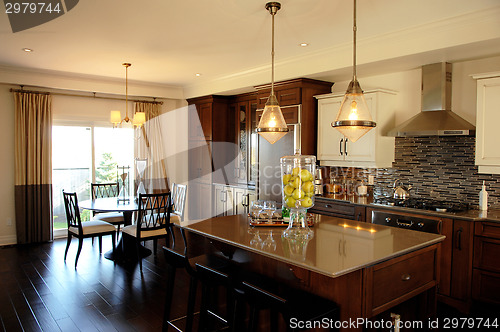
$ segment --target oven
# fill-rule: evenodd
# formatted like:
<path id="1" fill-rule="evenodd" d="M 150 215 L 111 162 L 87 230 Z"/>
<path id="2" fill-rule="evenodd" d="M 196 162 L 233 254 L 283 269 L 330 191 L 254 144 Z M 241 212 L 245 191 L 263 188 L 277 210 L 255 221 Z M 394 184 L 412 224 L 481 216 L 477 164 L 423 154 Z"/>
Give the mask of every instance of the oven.
<path id="1" fill-rule="evenodd" d="M 430 233 L 441 234 L 443 225 L 443 218 L 435 216 L 421 215 L 421 214 L 379 209 L 369 208 L 367 212 L 367 221 L 376 224 L 413 230 L 426 232 Z"/>

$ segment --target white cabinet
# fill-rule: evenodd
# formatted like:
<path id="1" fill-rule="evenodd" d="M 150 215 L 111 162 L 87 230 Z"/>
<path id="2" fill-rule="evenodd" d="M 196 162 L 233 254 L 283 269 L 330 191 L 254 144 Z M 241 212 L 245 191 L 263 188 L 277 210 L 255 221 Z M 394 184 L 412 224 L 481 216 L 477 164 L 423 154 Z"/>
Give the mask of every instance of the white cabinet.
<path id="1" fill-rule="evenodd" d="M 337 130 L 330 125 L 335 119 L 343 99 L 343 94 L 329 94 L 314 96 L 318 101 L 318 145 L 317 156 L 321 165 L 326 166 L 361 167 L 369 167 L 384 168 L 391 167 L 394 160 L 394 153 L 395 141 L 394 137 L 384 136 L 386 132 L 394 127 L 395 105 L 394 97 L 395 92 L 388 90 L 379 89 L 365 92 L 365 98 L 373 119 L 378 125 L 362 137 L 356 142 L 351 142 L 346 138 Z"/>
<path id="2" fill-rule="evenodd" d="M 224 216 L 242 214 L 247 214 L 249 211 L 250 202 L 256 199 L 256 194 L 255 190 L 245 188 L 219 184 L 214 184 L 214 203 L 213 207 L 214 211 L 214 216 Z"/>
<path id="3" fill-rule="evenodd" d="M 473 76 L 477 81 L 477 104 L 476 127 L 476 153 L 475 162 L 478 167 L 479 173 L 500 174 L 500 150 L 498 147 L 500 140 L 500 132 L 498 128 L 500 121 L 500 72 L 494 74 Z"/>

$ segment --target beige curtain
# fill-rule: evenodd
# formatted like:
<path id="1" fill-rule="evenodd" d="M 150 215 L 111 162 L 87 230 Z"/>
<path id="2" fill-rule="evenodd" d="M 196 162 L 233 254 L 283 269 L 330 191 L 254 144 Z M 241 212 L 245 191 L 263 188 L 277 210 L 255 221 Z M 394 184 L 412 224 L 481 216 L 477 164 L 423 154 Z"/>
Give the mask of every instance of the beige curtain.
<path id="1" fill-rule="evenodd" d="M 52 148 L 52 125 L 51 96 L 43 93 L 23 92 L 14 92 L 15 106 L 15 200 L 17 244 L 51 241 L 53 237 L 52 202 Z"/>
<path id="2" fill-rule="evenodd" d="M 144 112 L 146 116 L 146 122 L 140 130 L 140 135 L 137 141 L 136 152 L 136 158 L 147 159 L 147 166 L 144 177 L 144 184 L 147 192 L 153 193 L 169 191 L 169 187 L 167 177 L 167 171 L 160 119 L 161 107 L 160 103 L 140 102 L 135 102 L 134 107 L 136 112 Z"/>

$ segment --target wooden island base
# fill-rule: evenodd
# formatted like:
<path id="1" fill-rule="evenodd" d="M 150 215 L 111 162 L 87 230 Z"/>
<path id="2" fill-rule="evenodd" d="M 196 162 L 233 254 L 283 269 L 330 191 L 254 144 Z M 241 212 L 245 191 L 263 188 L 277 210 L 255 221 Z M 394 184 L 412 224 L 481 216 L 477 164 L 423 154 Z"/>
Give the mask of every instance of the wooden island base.
<path id="1" fill-rule="evenodd" d="M 274 236 L 276 247 L 273 252 L 256 246 L 252 247 L 246 235 L 242 235 L 246 240 L 239 243 L 233 239 L 225 239 L 212 228 L 212 235 L 204 229 L 203 225 L 232 217 L 222 217 L 201 221 L 199 229 L 195 224 L 185 228 L 190 234 L 190 241 L 200 243 L 207 239 L 213 248 L 220 251 L 243 270 L 267 276 L 285 286 L 304 290 L 332 300 L 340 306 L 340 330 L 368 330 L 390 320 L 390 313 L 394 312 L 401 315 L 401 322 L 417 325 L 420 321 L 423 328 L 427 328 L 429 320 L 436 316 L 436 290 L 439 277 L 439 268 L 440 240 L 395 256 L 342 273 L 329 275 L 318 270 L 320 253 L 314 251 L 321 247 L 315 243 L 306 249 L 314 252 L 301 257 L 287 255 L 286 251 L 280 252 L 281 242 L 275 233 Z M 239 221 L 233 217 L 233 232 L 247 233 L 247 226 L 241 230 L 237 225 Z M 396 242 L 401 230 L 397 230 L 394 236 Z M 229 234 L 232 230 L 225 229 L 222 233 Z M 248 240 L 247 246 L 240 243 Z M 365 320 L 371 319 L 371 323 Z"/>

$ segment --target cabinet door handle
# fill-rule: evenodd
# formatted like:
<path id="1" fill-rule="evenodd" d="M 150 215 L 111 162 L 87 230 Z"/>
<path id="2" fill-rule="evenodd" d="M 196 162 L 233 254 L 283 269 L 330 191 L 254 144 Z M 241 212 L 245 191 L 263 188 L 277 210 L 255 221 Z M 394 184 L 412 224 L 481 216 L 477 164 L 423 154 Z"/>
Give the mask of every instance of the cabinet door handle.
<path id="1" fill-rule="evenodd" d="M 361 212 L 359 212 L 356 219 L 357 221 L 361 221 Z"/>
<path id="2" fill-rule="evenodd" d="M 339 146 L 340 154 L 342 157 L 343 153 L 342 148 L 342 144 L 344 140 L 342 137 L 341 140 L 338 142 L 340 143 Z"/>
<path id="3" fill-rule="evenodd" d="M 458 250 L 462 250 L 462 235 L 463 229 L 461 226 L 457 231 L 457 244 L 456 246 Z"/>
<path id="4" fill-rule="evenodd" d="M 344 153 L 347 157 L 348 153 L 347 150 L 347 146 L 348 138 L 345 138 L 344 143 Z"/>
<path id="5" fill-rule="evenodd" d="M 244 200 L 242 202 L 242 206 L 247 207 L 249 206 L 249 194 L 245 194 L 244 196 Z"/>
<path id="6" fill-rule="evenodd" d="M 325 204 L 325 208 L 332 208 L 333 206 L 329 204 Z"/>
<path id="7" fill-rule="evenodd" d="M 401 280 L 404 281 L 409 281 L 411 279 L 411 275 L 407 274 L 403 274 L 401 277 Z"/>

